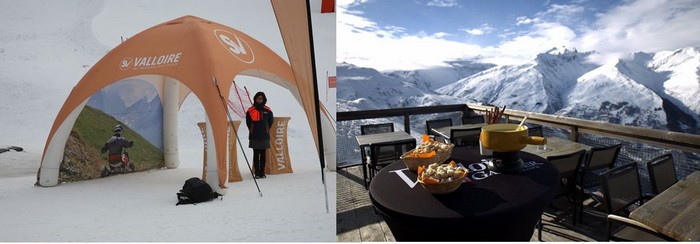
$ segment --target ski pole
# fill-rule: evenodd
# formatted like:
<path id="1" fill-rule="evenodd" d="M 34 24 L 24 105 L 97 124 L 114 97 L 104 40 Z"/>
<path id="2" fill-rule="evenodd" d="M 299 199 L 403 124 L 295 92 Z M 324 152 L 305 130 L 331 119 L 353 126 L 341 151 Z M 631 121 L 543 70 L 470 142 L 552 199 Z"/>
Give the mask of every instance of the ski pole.
<path id="1" fill-rule="evenodd" d="M 232 129 L 233 129 L 238 143 L 240 147 L 249 170 L 254 181 L 260 196 L 261 198 L 263 195 L 255 178 L 253 173 L 252 168 L 248 160 L 243 147 L 242 146 L 241 141 L 233 124 L 233 120 L 231 115 L 230 114 L 226 105 L 226 103 L 217 82 L 216 78 L 212 76 L 214 82 L 216 86 L 223 104 L 224 108 L 226 111 L 227 116 Z"/>

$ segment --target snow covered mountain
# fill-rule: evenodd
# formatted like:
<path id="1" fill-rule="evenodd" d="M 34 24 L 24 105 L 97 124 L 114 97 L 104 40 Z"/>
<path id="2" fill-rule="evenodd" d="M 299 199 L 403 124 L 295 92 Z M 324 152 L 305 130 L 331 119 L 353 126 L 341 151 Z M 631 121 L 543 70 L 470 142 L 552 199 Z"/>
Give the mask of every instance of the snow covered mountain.
<path id="1" fill-rule="evenodd" d="M 618 124 L 623 124 L 660 129 L 664 129 L 667 123 L 662 106 L 662 99 L 650 89 L 632 79 L 625 71 L 625 63 L 621 62 L 617 64 L 606 64 L 580 77 L 568 97 L 566 107 L 557 113 L 572 117 L 600 120 Z"/>
<path id="2" fill-rule="evenodd" d="M 539 54 L 532 64 L 498 66 L 465 78 L 452 84 L 437 89 L 438 93 L 461 97 L 469 97 L 481 102 L 503 106 L 515 109 L 545 113 L 554 113 L 563 107 L 564 101 L 564 96 L 575 83 L 578 77 L 595 68 L 594 64 L 585 63 L 586 57 L 592 53 L 580 53 L 576 51 L 553 49 L 545 53 Z"/>
<path id="3" fill-rule="evenodd" d="M 462 60 L 458 61 L 445 61 L 446 67 L 438 67 L 430 69 L 426 69 L 402 71 L 395 71 L 386 73 L 387 76 L 399 79 L 411 83 L 415 84 L 419 87 L 428 90 L 434 90 L 438 88 L 455 82 L 456 81 L 495 66 L 494 64 L 487 64 L 466 60 Z"/>
<path id="4" fill-rule="evenodd" d="M 367 68 L 362 68 L 346 63 L 337 64 L 338 82 L 337 97 L 338 109 L 342 111 L 359 110 L 368 110 L 390 108 L 411 107 L 419 104 L 428 105 L 450 104 L 470 102 L 476 102 L 473 100 L 457 98 L 452 96 L 444 95 L 429 90 L 420 85 L 402 80 L 379 72 L 373 69 Z"/>
<path id="5" fill-rule="evenodd" d="M 444 67 L 426 70 L 381 73 L 372 69 L 355 67 L 349 64 L 338 65 L 338 76 L 341 81 L 338 91 L 338 108 L 342 111 L 368 109 L 358 104 L 372 104 L 373 109 L 396 107 L 400 105 L 409 107 L 429 105 L 414 98 L 429 96 L 449 103 L 432 102 L 432 104 L 453 104 L 461 101 L 487 103 L 519 110 L 551 114 L 559 114 L 572 117 L 643 127 L 695 133 L 699 131 L 700 99 L 696 99 L 700 91 L 700 53 L 696 47 L 655 53 L 635 53 L 611 63 L 600 65 L 587 62 L 587 58 L 595 52 L 583 52 L 562 48 L 555 48 L 538 55 L 533 63 L 490 67 L 485 65 L 482 70 L 463 77 L 455 82 L 438 87 L 462 70 L 454 65 L 451 70 Z M 388 94 L 379 92 L 392 89 L 397 90 Z M 343 96 L 351 93 L 358 88 L 361 92 Z M 402 87 L 402 92 L 398 91 L 395 87 Z M 356 83 L 361 76 L 362 83 Z M 404 101 L 399 103 L 386 101 Z"/>
<path id="6" fill-rule="evenodd" d="M 692 133 L 698 133 L 698 102 L 697 95 L 700 88 L 700 81 L 696 72 L 700 66 L 700 55 L 696 48 L 686 48 L 671 52 L 661 52 L 654 54 L 638 52 L 616 62 L 603 65 L 577 79 L 577 83 L 570 93 L 567 99 L 568 103 L 558 114 L 575 117 L 606 121 L 614 123 Z"/>

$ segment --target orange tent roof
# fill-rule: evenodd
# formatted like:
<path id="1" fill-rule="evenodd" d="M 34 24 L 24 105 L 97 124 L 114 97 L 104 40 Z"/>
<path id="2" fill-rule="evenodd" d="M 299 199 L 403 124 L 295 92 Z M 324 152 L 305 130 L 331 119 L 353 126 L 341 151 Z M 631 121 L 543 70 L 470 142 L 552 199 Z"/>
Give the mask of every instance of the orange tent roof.
<path id="1" fill-rule="evenodd" d="M 314 105 L 302 101 L 314 96 L 311 89 L 298 89 L 308 85 L 298 83 L 289 64 L 272 50 L 260 42 L 242 32 L 217 23 L 193 16 L 184 16 L 152 27 L 130 38 L 112 50 L 90 69 L 74 88 L 60 110 L 48 136 L 41 165 L 47 163 L 46 154 L 53 137 L 69 115 L 93 94 L 103 88 L 115 82 L 131 77 L 150 74 L 166 76 L 178 80 L 187 87 L 180 91 L 180 103 L 191 90 L 200 99 L 211 124 L 215 142 L 220 186 L 225 189 L 226 169 L 226 143 L 227 117 L 226 108 L 219 95 L 228 98 L 231 82 L 236 75 L 250 75 L 271 81 L 289 89 L 305 109 L 315 140 L 318 142 L 315 119 L 309 115 L 314 113 Z"/>

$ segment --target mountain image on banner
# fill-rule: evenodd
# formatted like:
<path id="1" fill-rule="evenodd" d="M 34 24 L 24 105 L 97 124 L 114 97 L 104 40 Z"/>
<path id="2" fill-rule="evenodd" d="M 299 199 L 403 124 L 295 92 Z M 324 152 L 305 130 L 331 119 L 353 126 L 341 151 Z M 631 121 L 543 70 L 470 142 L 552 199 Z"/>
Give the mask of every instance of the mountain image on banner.
<path id="1" fill-rule="evenodd" d="M 91 96 L 87 105 L 92 107 L 112 116 L 122 123 L 126 124 L 162 151 L 163 150 L 162 105 L 159 97 L 155 89 L 148 83 L 144 81 L 131 79 L 117 82 L 99 91 Z"/>
<path id="2" fill-rule="evenodd" d="M 341 111 L 426 106 L 436 104 L 453 104 L 467 102 L 485 103 L 519 110 L 550 114 L 558 114 L 570 117 L 628 125 L 698 134 L 699 130 L 700 99 L 696 99 L 700 91 L 700 81 L 697 71 L 700 67 L 700 53 L 697 48 L 690 48 L 652 53 L 635 53 L 612 62 L 601 65 L 588 62 L 587 58 L 595 52 L 583 52 L 562 48 L 554 48 L 537 56 L 532 63 L 517 65 L 470 65 L 472 73 L 455 80 L 455 75 L 463 71 L 464 66 L 443 67 L 425 70 L 380 72 L 369 68 L 361 68 L 346 63 L 338 64 L 338 106 Z"/>

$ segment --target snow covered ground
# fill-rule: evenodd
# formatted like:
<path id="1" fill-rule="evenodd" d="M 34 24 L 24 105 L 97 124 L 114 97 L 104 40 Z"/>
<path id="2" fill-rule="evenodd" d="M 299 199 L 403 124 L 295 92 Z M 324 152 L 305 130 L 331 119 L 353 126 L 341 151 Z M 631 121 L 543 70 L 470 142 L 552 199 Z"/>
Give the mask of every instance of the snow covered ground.
<path id="1" fill-rule="evenodd" d="M 0 86 L 3 92 L 0 96 L 0 147 L 17 146 L 24 148 L 23 152 L 10 151 L 0 154 L 0 241 L 197 241 L 335 241 L 335 172 L 326 171 L 327 196 L 330 212 L 326 213 L 326 198 L 317 156 L 308 124 L 302 109 L 287 90 L 264 80 L 240 77 L 238 86 L 247 86 L 251 92 L 265 91 L 269 98 L 268 104 L 278 116 L 291 117 L 288 134 L 293 174 L 272 175 L 257 182 L 264 196 L 260 197 L 240 151 L 238 155 L 243 181 L 229 184 L 229 190 L 223 199 L 201 204 L 176 206 L 176 193 L 188 177 L 202 176 L 202 139 L 196 123 L 204 120 L 202 106 L 195 96 L 188 97 L 179 113 L 180 168 L 171 170 L 159 169 L 86 181 L 66 183 L 47 188 L 34 185 L 47 135 L 58 111 L 73 87 L 89 68 L 120 41 L 120 37 L 129 37 L 151 26 L 185 15 L 194 15 L 236 28 L 263 42 L 286 58 L 269 1 L 163 1 L 67 1 L 30 0 L 26 1 L 0 0 Z M 320 0 L 311 0 L 319 82 L 323 84 L 326 71 L 335 76 L 335 15 L 319 14 Z M 335 115 L 335 90 L 326 93 L 321 85 L 321 99 L 331 113 Z M 244 135 L 248 132 L 243 127 L 238 133 Z M 249 157 L 252 152 L 246 148 Z"/>

